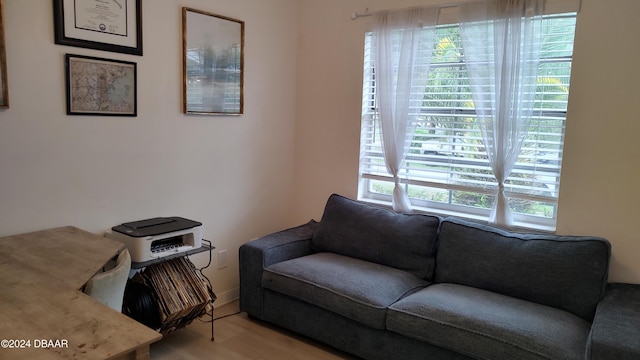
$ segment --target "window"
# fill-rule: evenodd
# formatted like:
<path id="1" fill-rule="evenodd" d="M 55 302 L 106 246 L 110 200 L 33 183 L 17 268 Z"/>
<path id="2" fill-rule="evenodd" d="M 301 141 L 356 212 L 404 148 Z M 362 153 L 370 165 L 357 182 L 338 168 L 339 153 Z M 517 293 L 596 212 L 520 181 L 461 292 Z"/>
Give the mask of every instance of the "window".
<path id="1" fill-rule="evenodd" d="M 485 152 L 480 128 L 475 121 L 475 112 L 458 25 L 437 25 L 433 52 L 424 56 L 432 56 L 428 85 L 425 92 L 415 95 L 424 98 L 412 138 L 410 150 L 401 170 L 404 187 L 415 210 L 444 215 L 452 215 L 483 220 L 487 220 L 498 187 Z M 544 40 L 538 72 L 534 113 L 527 138 L 512 174 L 504 184 L 516 225 L 531 228 L 554 230 L 555 226 L 570 78 L 576 13 L 544 15 Z M 390 204 L 394 183 L 393 177 L 387 172 L 383 155 L 379 120 L 376 115 L 376 84 L 371 34 L 367 34 L 365 42 L 363 101 L 361 133 L 359 199 Z"/>

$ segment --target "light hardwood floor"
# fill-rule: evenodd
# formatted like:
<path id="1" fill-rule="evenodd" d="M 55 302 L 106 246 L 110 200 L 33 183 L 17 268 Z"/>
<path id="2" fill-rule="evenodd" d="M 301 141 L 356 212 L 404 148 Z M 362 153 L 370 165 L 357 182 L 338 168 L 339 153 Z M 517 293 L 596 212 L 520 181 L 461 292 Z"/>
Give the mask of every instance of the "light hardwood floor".
<path id="1" fill-rule="evenodd" d="M 211 343 L 211 324 L 196 320 L 184 328 L 167 335 L 160 341 L 151 345 L 151 360 L 195 360 L 206 359 L 239 360 L 306 359 L 332 360 L 341 359 L 357 359 L 351 356 L 282 329 L 248 317 L 246 312 L 228 317 L 219 319 L 214 322 L 215 332 L 215 341 Z M 216 318 L 239 311 L 238 301 L 216 308 L 215 313 Z"/>

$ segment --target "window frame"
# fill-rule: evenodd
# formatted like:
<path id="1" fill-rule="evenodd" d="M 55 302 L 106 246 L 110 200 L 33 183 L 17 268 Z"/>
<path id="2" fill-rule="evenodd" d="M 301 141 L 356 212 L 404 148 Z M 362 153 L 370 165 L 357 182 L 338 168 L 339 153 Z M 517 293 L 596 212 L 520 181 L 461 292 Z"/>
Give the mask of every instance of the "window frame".
<path id="1" fill-rule="evenodd" d="M 375 116 L 375 81 L 372 72 L 373 67 L 366 63 L 372 61 L 365 52 L 364 67 L 360 156 L 360 166 L 358 176 L 358 199 L 390 207 L 392 195 L 371 191 L 371 184 L 375 181 L 382 181 L 393 184 L 395 179 L 389 174 L 366 172 L 363 163 L 363 158 L 374 154 L 383 159 L 383 155 L 366 150 L 366 127 L 376 126 L 376 120 L 369 118 Z M 554 194 L 549 195 L 531 194 L 506 191 L 507 198 L 538 202 L 551 205 L 553 209 L 553 215 L 549 217 L 544 217 L 513 212 L 514 228 L 555 231 L 556 223 L 563 149 L 567 116 L 568 98 L 564 103 L 564 109 L 544 109 L 536 110 L 536 118 L 561 119 L 562 127 L 559 135 L 561 139 L 558 153 L 557 164 L 551 164 L 549 168 L 555 170 L 556 177 Z M 497 188 L 487 187 L 472 187 L 443 183 L 445 184 L 413 179 L 400 178 L 400 183 L 406 187 L 415 185 L 427 187 L 433 189 L 440 189 L 449 193 L 449 199 L 448 203 L 410 198 L 414 211 L 444 216 L 455 216 L 473 220 L 488 221 L 491 208 L 472 207 L 451 203 L 452 191 L 462 191 L 491 196 L 495 196 Z M 432 116 L 450 116 L 457 117 L 475 115 L 475 110 L 456 108 L 427 109 L 423 107 L 419 115 Z M 540 65 L 558 62 L 568 63 L 569 75 L 571 71 L 572 55 L 568 56 L 544 58 L 540 60 Z M 541 165 L 536 163 L 526 164 L 518 163 L 512 172 L 534 173 Z M 431 68 L 459 66 L 464 68 L 465 62 L 451 63 L 442 63 L 432 62 Z M 547 15 L 544 17 L 563 18 L 574 18 L 577 23 L 577 12 Z M 451 158 L 441 158 L 433 157 L 428 160 L 432 163 L 442 162 L 451 165 Z M 438 25 L 438 27 L 457 26 L 457 22 Z M 471 161 L 456 159 L 456 164 Z M 371 34 L 367 33 L 365 41 L 370 41 Z M 411 161 L 416 156 L 409 154 L 407 159 Z M 570 85 L 570 74 L 568 79 L 567 90 Z"/>

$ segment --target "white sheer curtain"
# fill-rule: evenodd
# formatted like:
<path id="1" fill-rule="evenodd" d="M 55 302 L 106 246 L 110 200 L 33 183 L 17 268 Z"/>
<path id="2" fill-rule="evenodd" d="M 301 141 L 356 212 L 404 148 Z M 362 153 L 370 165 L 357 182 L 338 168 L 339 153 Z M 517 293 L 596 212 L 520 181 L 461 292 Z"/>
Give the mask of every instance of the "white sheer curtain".
<path id="1" fill-rule="evenodd" d="M 504 183 L 513 170 L 529 128 L 535 96 L 541 39 L 541 16 L 544 12 L 544 0 L 490 0 L 459 5 L 463 49 L 476 111 L 489 161 L 498 185 L 498 189 L 489 220 L 493 224 L 510 226 L 514 223 L 505 192 Z"/>
<path id="2" fill-rule="evenodd" d="M 428 77 L 431 56 L 420 55 L 423 51 L 432 52 L 438 8 L 415 8 L 399 11 L 387 11 L 374 14 L 373 41 L 375 48 L 375 84 L 378 113 L 380 119 L 385 162 L 389 173 L 394 176 L 395 184 L 392 204 L 395 211 L 410 212 L 411 206 L 408 196 L 401 185 L 399 172 L 402 167 L 412 140 L 415 129 L 415 120 L 419 114 L 423 98 L 424 90 Z"/>

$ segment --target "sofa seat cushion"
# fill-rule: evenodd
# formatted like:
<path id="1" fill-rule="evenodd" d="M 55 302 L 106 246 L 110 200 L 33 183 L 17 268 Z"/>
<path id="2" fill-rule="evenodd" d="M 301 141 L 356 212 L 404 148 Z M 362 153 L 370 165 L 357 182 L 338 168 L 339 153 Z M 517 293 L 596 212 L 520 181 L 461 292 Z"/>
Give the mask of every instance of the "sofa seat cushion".
<path id="1" fill-rule="evenodd" d="M 484 290 L 455 284 L 434 284 L 399 301 L 391 306 L 388 314 L 387 327 L 391 331 L 455 351 L 477 359 L 495 360 L 562 359 L 583 359 L 590 327 L 590 323 L 571 313 L 551 307 L 514 298 Z"/>
<path id="2" fill-rule="evenodd" d="M 428 282 L 405 271 L 332 253 L 318 253 L 275 264 L 266 268 L 263 274 L 263 287 L 276 291 L 337 313 L 371 327 L 384 330 L 388 306 L 407 295 L 427 286 Z"/>

